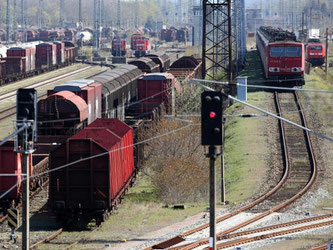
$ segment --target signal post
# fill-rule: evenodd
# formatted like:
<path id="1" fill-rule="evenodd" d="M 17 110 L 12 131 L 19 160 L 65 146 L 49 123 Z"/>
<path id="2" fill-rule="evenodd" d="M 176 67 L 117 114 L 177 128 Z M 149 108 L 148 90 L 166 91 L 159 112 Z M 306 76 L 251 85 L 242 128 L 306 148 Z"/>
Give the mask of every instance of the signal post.
<path id="1" fill-rule="evenodd" d="M 209 151 L 206 156 L 210 159 L 210 221 L 210 228 L 209 249 L 214 250 L 216 249 L 216 169 L 215 162 L 218 156 L 217 149 L 216 145 L 222 145 L 222 92 L 212 91 L 204 91 L 201 96 L 202 107 L 201 112 L 202 126 L 201 130 L 202 138 L 202 145 L 206 145 L 209 146 Z"/>
<path id="2" fill-rule="evenodd" d="M 15 143 L 15 151 L 21 153 L 22 153 L 22 175 L 23 179 L 22 184 L 23 185 L 22 192 L 23 190 L 22 197 L 22 249 L 26 250 L 30 249 L 30 225 L 29 221 L 30 213 L 29 207 L 30 207 L 29 197 L 30 193 L 29 184 L 29 155 L 34 152 L 34 147 L 32 142 L 36 142 L 37 136 L 37 91 L 34 89 L 19 89 L 17 92 L 17 112 L 16 125 L 18 130 L 24 128 L 22 132 L 18 134 Z"/>

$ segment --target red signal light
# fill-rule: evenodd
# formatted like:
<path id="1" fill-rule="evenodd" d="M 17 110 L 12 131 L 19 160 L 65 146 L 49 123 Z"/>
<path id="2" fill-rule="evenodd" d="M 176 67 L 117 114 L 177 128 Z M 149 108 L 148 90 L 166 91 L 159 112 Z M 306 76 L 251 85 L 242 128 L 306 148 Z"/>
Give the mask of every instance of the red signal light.
<path id="1" fill-rule="evenodd" d="M 215 118 L 216 117 L 216 113 L 214 112 L 210 112 L 209 117 L 211 118 Z"/>

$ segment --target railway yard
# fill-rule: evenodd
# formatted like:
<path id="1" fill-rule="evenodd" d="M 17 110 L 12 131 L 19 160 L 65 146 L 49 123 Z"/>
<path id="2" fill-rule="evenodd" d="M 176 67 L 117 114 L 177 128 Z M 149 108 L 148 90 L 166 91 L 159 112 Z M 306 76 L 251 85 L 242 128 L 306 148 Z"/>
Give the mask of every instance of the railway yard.
<path id="1" fill-rule="evenodd" d="M 182 250 L 199 249 L 332 249 L 333 243 L 333 38 L 333 18 L 314 18 L 312 12 L 325 16 L 333 12 L 333 5 L 323 0 L 317 5 L 306 0 L 302 1 L 303 19 L 283 16 L 283 1 L 278 6 L 255 1 L 245 4 L 244 0 L 202 2 L 199 7 L 190 1 L 166 1 L 170 8 L 154 1 L 118 1 L 110 18 L 104 15 L 108 1 L 96 0 L 89 4 L 60 1 L 59 26 L 42 27 L 42 13 L 53 6 L 46 0 L 44 7 L 39 1 L 39 29 L 31 23 L 28 28 L 24 14 L 30 16 L 31 4 L 25 14 L 25 0 L 21 3 L 22 23 L 20 27 L 11 24 L 10 12 L 18 10 L 7 0 L 6 30 L 0 31 L 0 249 L 129 249 L 133 250 L 172 249 Z M 73 27 L 63 22 L 70 17 L 77 18 L 65 8 L 65 4 L 79 10 L 79 20 Z M 91 24 L 82 20 L 82 5 L 93 9 Z M 132 22 L 122 22 L 120 13 L 134 16 Z M 28 236 L 24 212 L 28 209 L 29 219 Z M 214 91 L 208 97 L 204 91 Z M 275 12 L 274 20 L 268 16 Z M 222 138 L 221 144 L 213 143 Z"/>

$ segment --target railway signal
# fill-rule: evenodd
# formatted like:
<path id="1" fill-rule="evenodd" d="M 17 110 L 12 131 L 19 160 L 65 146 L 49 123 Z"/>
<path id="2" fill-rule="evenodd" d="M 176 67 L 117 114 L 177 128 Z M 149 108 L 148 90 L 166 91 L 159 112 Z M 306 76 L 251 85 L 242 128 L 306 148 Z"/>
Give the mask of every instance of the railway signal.
<path id="1" fill-rule="evenodd" d="M 202 106 L 202 111 L 201 115 L 202 123 L 202 145 L 222 145 L 222 93 L 213 91 L 204 91 L 201 96 Z"/>
<path id="2" fill-rule="evenodd" d="M 36 141 L 37 137 L 36 135 L 37 133 L 37 91 L 34 89 L 19 89 L 17 92 L 17 129 L 21 128 L 24 124 L 24 123 L 30 121 L 33 125 L 28 128 L 27 129 L 27 141 Z M 18 145 L 23 147 L 24 143 L 24 133 L 20 133 L 18 136 Z"/>

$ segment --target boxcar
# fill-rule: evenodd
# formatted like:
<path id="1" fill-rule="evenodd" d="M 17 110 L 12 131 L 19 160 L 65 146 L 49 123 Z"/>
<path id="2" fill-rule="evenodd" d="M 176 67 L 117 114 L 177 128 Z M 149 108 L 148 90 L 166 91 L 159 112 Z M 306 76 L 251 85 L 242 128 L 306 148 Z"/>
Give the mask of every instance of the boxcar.
<path id="1" fill-rule="evenodd" d="M 56 44 L 48 43 L 41 43 L 36 46 L 36 67 L 39 69 L 46 68 L 50 69 L 55 68 L 55 67 L 57 64 L 57 54 L 56 49 L 57 51 L 57 46 Z"/>
<path id="2" fill-rule="evenodd" d="M 158 108 L 162 103 L 166 108 L 167 113 L 172 112 L 172 99 L 173 97 L 172 92 L 175 91 L 180 92 L 181 88 L 177 80 L 172 74 L 168 73 L 156 73 L 152 74 L 147 74 L 141 77 L 138 82 L 138 97 L 140 109 L 140 113 L 143 114 L 150 115 L 154 109 Z"/>
<path id="3" fill-rule="evenodd" d="M 102 155 L 85 161 L 81 161 L 72 165 L 50 173 L 49 198 L 49 203 L 58 216 L 66 222 L 71 218 L 81 215 L 94 217 L 98 223 L 105 220 L 111 210 L 116 206 L 118 201 L 124 193 L 131 182 L 136 173 L 133 157 L 133 136 L 132 129 L 124 123 L 116 119 L 99 119 L 72 137 L 64 144 L 50 154 L 50 170 L 55 169 L 66 164 L 74 162 L 81 159 L 102 154 Z"/>

